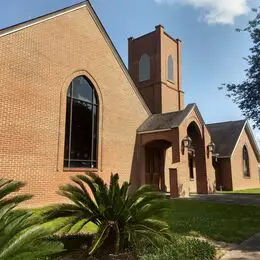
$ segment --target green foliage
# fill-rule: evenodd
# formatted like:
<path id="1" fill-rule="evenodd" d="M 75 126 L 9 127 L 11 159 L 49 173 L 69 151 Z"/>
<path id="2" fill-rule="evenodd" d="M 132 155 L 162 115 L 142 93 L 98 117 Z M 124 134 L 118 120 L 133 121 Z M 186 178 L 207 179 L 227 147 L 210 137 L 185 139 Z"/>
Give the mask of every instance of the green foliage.
<path id="1" fill-rule="evenodd" d="M 245 59 L 247 62 L 249 67 L 246 71 L 246 79 L 242 83 L 238 84 L 224 84 L 227 91 L 227 96 L 232 97 L 233 101 L 238 104 L 244 115 L 248 118 L 253 119 L 255 127 L 260 127 L 260 73 L 260 15 L 259 10 L 253 9 L 252 11 L 257 13 L 255 18 L 249 22 L 247 27 L 243 30 L 238 29 L 237 31 L 243 31 L 249 33 L 253 43 L 253 47 L 250 48 L 250 55 Z"/>
<path id="2" fill-rule="evenodd" d="M 170 244 L 166 244 L 161 248 L 156 248 L 144 246 L 140 253 L 140 260 L 189 260 L 211 260 L 215 259 L 216 249 L 212 245 L 207 242 L 196 239 L 184 238 L 186 237 L 176 237 Z"/>
<path id="3" fill-rule="evenodd" d="M 27 195 L 11 195 L 15 192 L 19 191 L 24 185 L 24 183 L 17 181 L 0 179 L 0 260 L 21 260 L 25 259 L 27 260 L 36 259 L 54 254 L 61 251 L 63 246 L 60 242 L 54 242 L 48 241 L 47 237 L 57 231 L 56 228 L 50 226 L 50 223 L 38 224 L 38 219 L 28 210 L 15 209 L 19 204 L 30 199 L 33 196 Z"/>
<path id="4" fill-rule="evenodd" d="M 93 254 L 96 250 L 102 246 L 109 248 L 111 253 L 117 253 L 124 250 L 129 247 L 137 245 L 141 239 L 148 241 L 155 246 L 158 240 L 169 241 L 172 236 L 167 223 L 161 220 L 158 215 L 169 209 L 169 202 L 163 194 L 156 191 L 150 186 L 143 186 L 133 193 L 129 193 L 130 183 L 124 182 L 120 187 L 118 174 L 111 175 L 110 185 L 106 185 L 102 179 L 97 175 L 89 172 L 85 175 L 79 175 L 71 177 L 74 184 L 68 184 L 60 188 L 59 194 L 69 199 L 73 204 L 61 204 L 53 206 L 46 215 L 48 219 L 63 218 L 69 218 L 70 222 L 59 231 L 71 234 L 81 233 L 89 222 L 94 223 L 98 228 L 89 253 Z"/>

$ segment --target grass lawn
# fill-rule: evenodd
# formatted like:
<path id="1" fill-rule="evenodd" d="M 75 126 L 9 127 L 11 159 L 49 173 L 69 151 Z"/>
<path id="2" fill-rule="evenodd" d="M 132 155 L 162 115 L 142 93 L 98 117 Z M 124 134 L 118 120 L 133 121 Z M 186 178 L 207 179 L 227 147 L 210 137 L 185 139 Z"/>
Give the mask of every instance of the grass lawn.
<path id="1" fill-rule="evenodd" d="M 168 218 L 171 228 L 176 235 L 200 236 L 207 237 L 214 240 L 235 243 L 239 243 L 243 241 L 258 232 L 260 232 L 260 207 L 251 205 L 242 205 L 224 204 L 211 202 L 199 201 L 185 200 L 179 199 L 181 200 L 171 200 L 172 210 L 166 217 Z M 86 233 L 95 233 L 97 229 L 94 223 L 90 223 L 83 228 Z M 36 215 L 39 210 L 35 210 Z"/>
<path id="2" fill-rule="evenodd" d="M 260 207 L 249 205 L 240 205 L 224 204 L 201 201 L 181 200 L 170 200 L 172 210 L 165 216 L 168 220 L 176 238 L 173 243 L 152 251 L 149 247 L 142 247 L 139 255 L 141 260 L 162 260 L 169 259 L 180 260 L 184 259 L 197 260 L 197 259 L 204 260 L 214 259 L 216 252 L 214 246 L 204 241 L 193 239 L 188 239 L 184 236 L 202 237 L 206 237 L 210 239 L 232 243 L 239 243 L 250 237 L 260 231 Z M 63 241 L 66 249 L 69 250 L 59 259 L 86 259 L 86 251 L 80 251 L 80 244 L 89 240 L 88 238 L 74 237 L 69 237 Z M 92 233 L 96 231 L 96 227 L 92 222 L 83 228 L 86 233 Z M 35 214 L 40 214 L 41 211 L 35 210 Z"/>
<path id="3" fill-rule="evenodd" d="M 255 188 L 253 189 L 238 190 L 236 191 L 228 191 L 219 192 L 217 193 L 222 193 L 226 194 L 224 193 L 231 194 L 251 194 L 260 195 L 260 188 Z"/>
<path id="4" fill-rule="evenodd" d="M 239 243 L 250 237 L 260 231 L 260 207 L 251 205 L 242 205 L 224 204 L 211 202 L 199 201 L 185 200 L 179 199 L 181 200 L 171 200 L 172 210 L 166 217 L 168 218 L 171 228 L 176 235 L 185 235 L 198 237 L 200 236 L 207 237 L 211 239 L 221 241 L 233 243 Z M 97 229 L 94 223 L 90 223 L 83 228 L 86 233 L 95 233 Z"/>
<path id="5" fill-rule="evenodd" d="M 215 240 L 238 243 L 248 238 L 254 234 L 260 231 L 260 207 L 248 205 L 236 205 L 207 202 L 184 200 L 172 200 L 172 212 L 168 215 L 172 230 L 178 234 L 197 236 L 203 236 Z"/>

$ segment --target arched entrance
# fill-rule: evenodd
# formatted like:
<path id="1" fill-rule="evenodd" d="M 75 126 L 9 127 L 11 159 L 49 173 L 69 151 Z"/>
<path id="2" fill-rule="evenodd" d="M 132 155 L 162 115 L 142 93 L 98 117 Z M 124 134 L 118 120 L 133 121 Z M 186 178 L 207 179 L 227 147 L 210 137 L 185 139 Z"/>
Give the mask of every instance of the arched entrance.
<path id="1" fill-rule="evenodd" d="M 166 191 L 165 180 L 165 160 L 166 150 L 173 145 L 168 141 L 162 140 L 156 140 L 146 144 L 145 149 L 146 160 L 145 171 L 145 183 L 147 184 L 154 185 L 161 191 Z"/>
<path id="2" fill-rule="evenodd" d="M 191 192 L 195 192 L 203 194 L 207 193 L 207 181 L 205 156 L 205 152 L 204 141 L 202 137 L 202 134 L 197 124 L 193 121 L 189 125 L 187 129 L 187 135 L 191 138 L 192 142 L 191 145 L 188 150 L 188 162 L 189 166 L 190 184 L 190 190 Z"/>

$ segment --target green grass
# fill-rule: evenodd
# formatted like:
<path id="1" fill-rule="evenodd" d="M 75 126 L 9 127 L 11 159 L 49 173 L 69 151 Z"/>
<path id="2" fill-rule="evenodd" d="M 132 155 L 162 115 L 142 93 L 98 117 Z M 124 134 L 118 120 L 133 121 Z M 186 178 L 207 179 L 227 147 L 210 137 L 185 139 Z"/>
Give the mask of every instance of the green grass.
<path id="1" fill-rule="evenodd" d="M 239 243 L 243 241 L 258 232 L 260 232 L 260 207 L 251 205 L 243 205 L 223 204 L 210 202 L 186 200 L 172 200 L 170 201 L 172 209 L 170 213 L 166 216 L 174 233 L 181 235 L 195 236 L 199 237 L 200 236 L 207 237 L 214 240 L 229 242 Z M 96 224 L 90 223 L 84 227 L 84 233 L 95 233 L 97 229 Z M 34 212 L 39 215 L 39 208 Z M 40 209 L 41 213 L 45 209 Z M 260 189 L 253 189 L 256 190 L 260 190 Z"/>
<path id="2" fill-rule="evenodd" d="M 221 194 L 221 193 L 223 194 L 227 193 L 228 194 L 249 194 L 256 195 L 260 195 L 260 188 L 255 188 L 253 189 L 238 190 L 236 191 L 229 191 L 217 192 Z"/>
<path id="3" fill-rule="evenodd" d="M 179 235 L 200 237 L 201 236 L 220 241 L 236 243 L 239 243 L 250 237 L 260 231 L 260 207 L 251 205 L 241 205 L 225 204 L 201 201 L 183 200 L 172 200 L 170 201 L 172 209 L 170 213 L 166 216 L 174 233 Z M 97 229 L 96 224 L 90 223 L 84 227 L 84 233 L 95 233 Z M 36 215 L 37 214 L 39 209 L 35 210 Z M 39 210 L 42 212 L 43 209 Z"/>
<path id="4" fill-rule="evenodd" d="M 195 201 L 185 200 L 172 200 L 172 210 L 167 217 L 173 231 L 178 234 L 196 236 L 203 236 L 215 240 L 229 242 L 239 243 L 260 231 L 260 207 L 249 205 L 237 205 Z"/>
<path id="5" fill-rule="evenodd" d="M 179 236 L 176 236 L 172 243 L 168 244 L 164 244 L 161 248 L 145 247 L 142 248 L 139 254 L 141 260 L 182 260 L 186 259 L 193 260 L 210 260 L 215 259 L 216 249 L 212 245 L 205 241 L 201 241 L 197 239 L 192 239 Z"/>

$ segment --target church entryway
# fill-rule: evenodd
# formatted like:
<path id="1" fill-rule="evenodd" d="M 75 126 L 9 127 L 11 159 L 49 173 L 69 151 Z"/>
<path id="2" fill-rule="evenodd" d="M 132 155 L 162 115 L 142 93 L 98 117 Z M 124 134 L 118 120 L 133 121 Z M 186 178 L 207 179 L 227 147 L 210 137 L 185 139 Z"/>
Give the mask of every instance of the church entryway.
<path id="1" fill-rule="evenodd" d="M 195 122 L 193 122 L 188 126 L 187 130 L 187 134 L 191 139 L 192 140 L 191 145 L 188 149 L 188 162 L 189 166 L 190 188 L 190 193 L 199 193 L 203 194 L 207 193 L 207 178 L 206 174 L 205 155 L 204 143 L 201 135 L 200 130 Z"/>
<path id="2" fill-rule="evenodd" d="M 145 148 L 146 160 L 145 172 L 146 172 L 145 180 L 146 184 L 150 184 L 155 186 L 158 190 L 162 191 L 166 191 L 165 180 L 165 157 L 166 151 L 171 145 L 172 144 L 167 141 L 163 140 L 157 140 L 147 144 Z"/>

